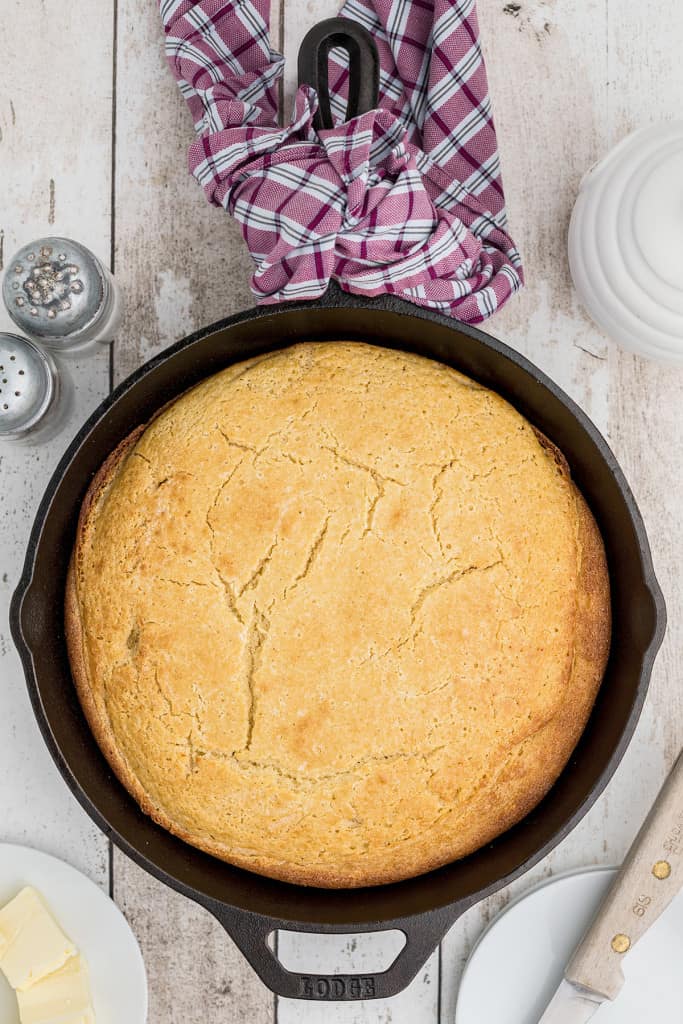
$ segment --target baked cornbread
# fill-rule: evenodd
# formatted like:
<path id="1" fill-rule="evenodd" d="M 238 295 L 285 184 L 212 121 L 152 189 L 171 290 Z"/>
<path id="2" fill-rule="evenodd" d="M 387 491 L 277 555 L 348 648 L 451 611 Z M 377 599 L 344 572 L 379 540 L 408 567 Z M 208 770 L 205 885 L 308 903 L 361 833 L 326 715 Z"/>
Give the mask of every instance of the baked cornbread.
<path id="1" fill-rule="evenodd" d="M 113 452 L 92 483 L 82 509 L 66 594 L 66 629 L 75 684 L 93 732 L 119 779 L 157 822 L 196 847 L 255 872 L 306 885 L 352 887 L 404 879 L 470 853 L 521 819 L 552 786 L 583 730 L 602 677 L 610 636 L 609 583 L 599 531 L 559 452 L 503 399 L 444 365 L 417 356 L 357 343 L 304 344 L 233 366 L 199 384 L 134 432 Z"/>

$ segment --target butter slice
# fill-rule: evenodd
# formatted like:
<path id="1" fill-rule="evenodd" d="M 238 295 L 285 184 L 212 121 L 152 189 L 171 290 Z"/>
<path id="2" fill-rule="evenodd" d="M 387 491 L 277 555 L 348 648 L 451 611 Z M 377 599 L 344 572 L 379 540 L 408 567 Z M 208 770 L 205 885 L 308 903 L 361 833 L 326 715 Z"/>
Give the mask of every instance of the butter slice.
<path id="1" fill-rule="evenodd" d="M 86 1024 L 93 1021 L 86 964 L 79 955 L 70 959 L 61 969 L 37 982 L 25 991 L 17 992 L 21 1024 Z"/>
<path id="2" fill-rule="evenodd" d="M 21 992 L 62 968 L 77 952 L 76 948 L 64 934 L 47 909 L 35 889 L 26 887 L 8 904 L 0 912 L 0 967 L 12 988 Z"/>
<path id="3" fill-rule="evenodd" d="M 15 939 L 26 918 L 30 914 L 33 907 L 33 889 L 25 888 L 0 911 L 0 957 L 4 956 L 7 949 Z"/>

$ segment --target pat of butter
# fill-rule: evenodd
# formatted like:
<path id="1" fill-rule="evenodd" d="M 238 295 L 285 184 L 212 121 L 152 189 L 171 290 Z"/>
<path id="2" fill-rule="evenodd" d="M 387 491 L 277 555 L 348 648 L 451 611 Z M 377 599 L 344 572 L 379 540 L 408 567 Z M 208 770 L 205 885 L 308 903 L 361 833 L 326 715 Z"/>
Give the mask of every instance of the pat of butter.
<path id="1" fill-rule="evenodd" d="M 8 904 L 0 912 L 0 967 L 14 990 L 23 991 L 64 966 L 77 952 L 76 948 L 63 933 L 43 903 L 37 892 L 32 887 L 26 887 Z"/>
<path id="2" fill-rule="evenodd" d="M 37 982 L 26 990 L 17 993 L 21 1024 L 87 1024 L 94 1021 L 91 1007 L 87 969 L 81 957 L 77 956 L 70 959 L 61 969 Z"/>

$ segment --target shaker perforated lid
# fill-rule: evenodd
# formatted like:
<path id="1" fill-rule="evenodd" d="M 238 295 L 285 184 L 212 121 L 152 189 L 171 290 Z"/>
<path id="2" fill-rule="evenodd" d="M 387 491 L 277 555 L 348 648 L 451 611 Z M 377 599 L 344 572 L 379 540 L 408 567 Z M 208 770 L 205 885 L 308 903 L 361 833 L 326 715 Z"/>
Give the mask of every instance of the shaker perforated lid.
<path id="1" fill-rule="evenodd" d="M 50 237 L 25 246 L 18 251 L 8 266 L 3 283 L 3 299 L 13 321 L 22 330 L 34 337 L 55 342 L 85 332 L 96 318 L 105 300 L 108 286 L 97 259 L 88 249 L 74 241 L 57 237 Z"/>
<path id="2" fill-rule="evenodd" d="M 56 393 L 56 374 L 51 360 L 39 347 L 29 340 L 12 334 L 0 333 L 0 438 L 13 438 L 22 436 L 38 425 L 50 408 Z"/>
<path id="3" fill-rule="evenodd" d="M 593 319 L 624 347 L 645 356 L 683 365 L 683 121 L 674 121 L 647 127 L 628 136 L 584 177 L 572 216 L 569 233 L 569 259 L 572 276 L 580 298 Z"/>

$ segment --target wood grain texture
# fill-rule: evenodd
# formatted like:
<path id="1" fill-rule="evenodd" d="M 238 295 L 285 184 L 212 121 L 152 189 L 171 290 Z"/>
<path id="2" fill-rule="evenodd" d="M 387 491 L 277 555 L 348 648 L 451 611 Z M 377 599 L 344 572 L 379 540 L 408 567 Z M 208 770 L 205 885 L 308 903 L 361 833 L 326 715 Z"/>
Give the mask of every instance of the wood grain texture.
<path id="1" fill-rule="evenodd" d="M 683 435 L 681 431 L 681 400 L 683 396 L 683 373 L 632 356 L 610 346 L 611 442 L 633 489 L 646 522 L 656 571 L 668 606 L 668 630 L 654 670 L 650 692 L 636 737 L 614 784 L 621 795 L 630 790 L 631 800 L 623 805 L 626 831 L 632 837 L 654 798 L 665 773 L 683 744 L 683 688 L 680 681 L 680 653 L 683 642 L 683 579 L 680 556 L 683 545 L 683 519 L 681 515 L 681 475 L 683 467 Z M 683 107 L 683 78 L 680 55 L 683 49 L 683 6 L 674 3 L 663 5 L 655 0 L 626 3 L 608 0 L 608 60 L 607 65 L 609 134 L 604 144 L 607 150 L 631 130 L 666 119 L 680 118 Z M 612 832 L 614 817 L 606 817 L 606 829 Z M 648 768 L 656 758 L 660 761 L 654 773 Z"/>
<path id="2" fill-rule="evenodd" d="M 114 897 L 136 933 L 146 963 L 150 999 L 148 1024 L 271 1024 L 274 1018 L 275 999 L 256 976 L 219 923 L 206 911 L 150 876 L 118 851 L 114 863 Z"/>
<path id="3" fill-rule="evenodd" d="M 152 355 L 195 330 L 253 304 L 248 285 L 250 262 L 235 223 L 221 210 L 208 204 L 200 187 L 187 171 L 187 150 L 194 136 L 191 119 L 164 58 L 162 29 L 157 3 L 147 0 L 118 0 L 116 84 L 115 272 L 127 298 L 126 316 L 114 352 L 114 379 L 121 380 Z M 224 1024 L 228 1021 L 268 1024 L 274 1017 L 274 997 L 261 983 L 225 932 L 207 912 L 149 877 L 117 850 L 113 862 L 113 892 L 137 933 L 146 962 L 150 992 L 149 1024 Z M 276 7 L 274 23 L 277 31 L 280 19 Z"/>
<path id="4" fill-rule="evenodd" d="M 548 858 L 512 886 L 471 910 L 454 928 L 443 945 L 442 1020 L 453 1019 L 459 977 L 473 944 L 496 913 L 543 878 L 591 864 L 620 864 L 683 739 L 683 709 L 674 654 L 683 639 L 676 615 L 683 599 L 677 555 L 683 540 L 678 482 L 683 461 L 679 424 L 682 375 L 622 353 L 580 308 L 568 272 L 565 241 L 569 217 L 582 174 L 629 130 L 664 117 L 680 116 L 683 88 L 678 57 L 683 41 L 683 9 L 672 2 L 617 0 L 569 3 L 523 0 L 519 4 L 479 3 L 484 47 L 487 57 L 512 226 L 525 258 L 528 286 L 518 302 L 500 313 L 491 329 L 550 373 L 594 419 L 612 445 L 636 494 L 647 526 L 658 576 L 669 606 L 669 630 L 654 671 L 649 698 L 631 746 L 605 794 L 577 828 Z"/>
<path id="5" fill-rule="evenodd" d="M 212 1024 L 227 1021 L 261 1024 L 330 1021 L 336 1024 L 444 1024 L 453 1020 L 458 978 L 470 948 L 494 913 L 541 878 L 567 869 L 621 861 L 683 739 L 683 688 L 677 683 L 683 634 L 681 479 L 683 448 L 680 421 L 683 375 L 619 352 L 580 310 L 568 276 L 565 229 L 582 172 L 629 130 L 664 117 L 682 116 L 683 7 L 675 0 L 482 0 L 479 7 L 512 229 L 524 256 L 529 286 L 490 324 L 491 331 L 528 355 L 575 397 L 607 434 L 640 502 L 669 609 L 669 628 L 637 735 L 605 795 L 568 839 L 530 874 L 465 915 L 443 943 L 440 991 L 438 954 L 403 995 L 386 1002 L 324 1006 L 273 1000 L 210 916 L 154 881 L 118 853 L 114 861 L 114 892 L 140 937 L 151 981 L 151 1024 Z M 117 381 L 155 352 L 192 330 L 250 304 L 249 265 L 238 230 L 221 210 L 210 207 L 186 170 L 186 149 L 192 135 L 191 122 L 162 56 L 162 35 L 155 0 L 73 0 L 70 4 L 5 0 L 0 15 L 4 48 L 0 79 L 0 264 L 20 243 L 49 231 L 73 235 L 105 257 L 109 254 L 112 205 L 112 145 L 115 150 L 115 268 L 127 300 L 127 317 L 113 353 Z M 34 451 L 0 449 L 0 679 L 0 839 L 22 840 L 63 856 L 106 885 L 107 843 L 69 796 L 46 754 L 29 708 L 18 660 L 8 636 L 7 611 L 36 503 L 68 435 L 108 388 L 108 353 L 70 366 L 79 388 L 71 426 L 53 444 Z M 300 40 L 313 22 L 337 13 L 337 0 L 288 0 L 274 11 L 275 39 L 285 26 L 287 116 L 295 83 L 295 56 Z M 57 118 L 50 104 L 39 104 L 25 82 L 28 64 L 58 95 L 69 116 Z M 283 949 L 310 969 L 316 962 L 315 940 L 282 938 Z M 112 74 L 115 62 L 116 93 L 115 137 L 112 132 Z M 112 34 L 115 2 L 118 6 L 116 51 Z"/>
<path id="6" fill-rule="evenodd" d="M 198 328 L 254 304 L 248 287 L 249 261 L 237 225 L 223 210 L 210 205 L 187 167 L 187 151 L 195 136 L 191 118 L 165 60 L 163 31 L 157 3 L 147 0 L 118 0 L 116 84 L 115 270 L 127 297 L 126 317 L 115 349 L 114 370 L 118 382 L 158 351 Z"/>
<path id="7" fill-rule="evenodd" d="M 520 247 L 526 274 L 526 288 L 490 323 L 489 331 L 529 357 L 555 380 L 589 413 L 603 433 L 609 430 L 609 374 L 606 341 L 581 310 L 570 279 L 566 251 L 566 234 L 572 206 L 582 174 L 598 158 L 606 128 L 606 12 L 604 0 L 569 0 L 563 3 L 534 0 L 511 4 L 500 2 L 479 3 L 480 23 L 499 142 L 511 233 Z M 443 942 L 442 1020 L 453 1019 L 459 979 L 472 946 L 493 917 L 517 896 L 549 875 L 596 863 L 611 863 L 620 858 L 604 828 L 604 806 L 598 805 L 564 843 L 524 878 L 468 911 Z"/>
<path id="8" fill-rule="evenodd" d="M 669 611 L 667 634 L 656 665 L 643 723 L 643 746 L 660 750 L 664 763 L 670 765 L 683 741 L 683 687 L 680 682 L 680 653 L 683 642 L 683 579 L 679 554 L 683 548 L 683 519 L 681 515 L 681 477 L 683 466 L 683 433 L 681 429 L 681 400 L 683 396 L 683 372 L 638 358 L 610 346 L 610 396 L 613 446 L 633 489 L 647 525 L 656 570 Z M 683 76 L 680 57 L 683 50 L 683 5 L 646 0 L 625 4 L 609 0 L 608 81 L 609 136 L 605 141 L 605 150 L 637 128 L 666 119 L 681 118 L 683 109 Z M 653 780 L 646 789 L 652 796 L 657 783 Z"/>
<path id="9" fill-rule="evenodd" d="M 0 16 L 3 53 L 0 74 L 0 273 L 18 246 L 49 233 L 76 237 L 108 261 L 110 217 L 112 2 L 102 0 L 96 12 L 89 0 L 74 0 L 68 5 L 25 4 L 18 0 L 4 0 Z M 68 378 L 77 384 L 76 398 L 62 435 L 35 448 L 0 443 L 0 841 L 27 843 L 68 860 L 106 888 L 109 880 L 109 843 L 70 795 L 48 754 L 32 714 L 20 664 L 9 635 L 8 617 L 9 601 L 20 574 L 31 524 L 46 483 L 70 437 L 108 390 L 109 352 L 104 346 L 92 357 L 69 363 Z M 36 101 L 35 72 L 42 68 L 42 84 L 58 94 L 58 106 Z M 89 40 L 77 61 L 64 59 L 64 40 L 74 47 L 82 35 Z M 14 330 L 3 306 L 0 312 L 0 330 Z M 27 39 L 31 39 L 30 70 L 27 66 Z"/>
<path id="10" fill-rule="evenodd" d="M 429 959 L 412 983 L 401 993 L 391 999 L 364 1001 L 356 1003 L 331 1003 L 325 1006 L 315 1003 L 279 998 L 277 1004 L 277 1024 L 361 1024 L 431 1024 L 439 1021 L 439 954 L 437 950 Z M 298 962 L 307 970 L 314 969 L 316 959 L 315 940 L 302 936 L 290 939 L 292 952 L 296 949 Z M 340 945 L 339 958 L 348 964 L 352 972 L 363 972 L 363 960 L 354 949 L 351 941 L 349 950 Z M 373 937 L 378 944 L 386 944 L 386 940 L 377 935 Z M 282 935 L 279 941 L 283 945 Z"/>
<path id="11" fill-rule="evenodd" d="M 388 1024 L 437 1024 L 439 1017 L 439 954 L 435 953 L 405 992 L 389 1000 L 377 1000 L 356 1004 L 336 1003 L 325 1009 L 319 1006 L 283 999 L 278 999 L 277 1014 L 278 1024 L 314 1024 L 325 1019 L 334 1024 L 366 1024 L 377 1021 Z M 297 87 L 297 56 L 301 42 L 308 31 L 315 23 L 338 14 L 341 4 L 338 0 L 286 0 L 284 10 L 284 55 L 286 60 L 284 82 L 284 111 L 289 117 Z M 305 965 L 316 963 L 316 936 L 287 934 L 279 938 L 279 948 L 305 969 Z M 350 972 L 363 970 L 363 959 L 358 950 L 343 937 L 338 937 L 339 956 L 344 958 Z M 369 939 L 377 955 L 390 950 L 391 941 L 379 933 Z"/>

